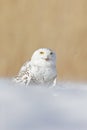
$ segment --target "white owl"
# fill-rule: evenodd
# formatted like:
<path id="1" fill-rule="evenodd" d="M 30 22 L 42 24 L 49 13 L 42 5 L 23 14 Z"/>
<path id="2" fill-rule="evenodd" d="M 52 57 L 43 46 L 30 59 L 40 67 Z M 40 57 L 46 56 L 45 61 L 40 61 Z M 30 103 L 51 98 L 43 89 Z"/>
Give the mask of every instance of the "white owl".
<path id="1" fill-rule="evenodd" d="M 30 61 L 27 61 L 21 68 L 18 74 L 14 79 L 15 82 L 18 83 L 26 85 L 26 86 L 31 85 L 51 85 L 55 86 L 56 82 L 57 75 L 56 66 L 56 56 L 55 52 L 54 52 L 50 49 L 46 48 L 42 48 L 37 50 L 33 53 L 33 54 Z"/>

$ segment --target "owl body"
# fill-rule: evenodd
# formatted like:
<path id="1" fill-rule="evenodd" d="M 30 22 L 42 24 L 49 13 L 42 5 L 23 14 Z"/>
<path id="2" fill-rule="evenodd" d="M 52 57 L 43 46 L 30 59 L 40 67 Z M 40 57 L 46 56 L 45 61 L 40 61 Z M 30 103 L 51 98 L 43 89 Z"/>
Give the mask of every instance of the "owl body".
<path id="1" fill-rule="evenodd" d="M 32 65 L 31 69 L 30 73 L 31 71 L 32 77 L 31 81 L 32 81 L 37 84 L 50 84 L 52 81 L 53 83 L 53 81 L 57 75 L 56 71 L 56 67 L 54 70 L 54 67 L 49 67 L 43 66 L 45 67 L 39 66 Z"/>
<path id="2" fill-rule="evenodd" d="M 16 76 L 15 81 L 18 83 L 24 84 L 28 86 L 29 85 L 51 85 L 55 84 L 55 82 L 57 75 L 55 58 L 55 52 L 54 54 L 50 49 L 42 48 L 44 49 L 40 49 L 36 51 L 35 52 L 31 58 L 31 60 L 25 63 L 21 68 L 18 75 Z M 50 56 L 53 54 L 54 56 L 54 57 Z M 42 53 L 44 54 L 41 54 Z"/>

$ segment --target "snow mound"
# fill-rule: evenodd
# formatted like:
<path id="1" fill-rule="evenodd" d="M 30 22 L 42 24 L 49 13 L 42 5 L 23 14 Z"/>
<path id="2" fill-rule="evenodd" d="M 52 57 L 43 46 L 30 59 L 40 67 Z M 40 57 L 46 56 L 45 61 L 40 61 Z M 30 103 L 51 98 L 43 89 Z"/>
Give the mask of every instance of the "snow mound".
<path id="1" fill-rule="evenodd" d="M 46 88 L 48 87 L 40 87 L 42 86 L 37 87 L 33 86 L 29 87 L 21 86 L 14 85 L 10 80 L 4 79 L 0 79 L 0 130 L 87 130 L 87 84 L 85 83 L 80 83 L 62 82 L 58 83 L 58 85 L 53 88 L 52 87 Z"/>

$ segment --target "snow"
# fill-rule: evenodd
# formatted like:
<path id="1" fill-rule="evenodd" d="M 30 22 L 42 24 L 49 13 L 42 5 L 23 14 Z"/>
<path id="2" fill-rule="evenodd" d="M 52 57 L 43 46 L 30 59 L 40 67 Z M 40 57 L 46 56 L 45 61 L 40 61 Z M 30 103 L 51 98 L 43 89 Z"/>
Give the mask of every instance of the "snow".
<path id="1" fill-rule="evenodd" d="M 87 84 L 85 83 L 64 82 L 60 82 L 54 87 L 48 87 L 50 88 L 40 86 L 36 87 L 35 86 L 27 87 L 14 85 L 11 81 L 11 80 L 4 79 L 0 79 L 0 130 L 87 130 Z"/>

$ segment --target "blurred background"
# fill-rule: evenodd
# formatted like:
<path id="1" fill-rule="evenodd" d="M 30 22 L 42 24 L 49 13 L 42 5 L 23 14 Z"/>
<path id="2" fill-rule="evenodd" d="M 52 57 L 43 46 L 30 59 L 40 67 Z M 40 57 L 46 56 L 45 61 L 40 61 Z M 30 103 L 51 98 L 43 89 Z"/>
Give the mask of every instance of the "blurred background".
<path id="1" fill-rule="evenodd" d="M 3 77 L 7 77 L 16 75 L 19 70 L 19 69 L 24 62 L 29 59 L 34 51 L 39 48 L 43 47 L 47 47 L 52 49 L 56 52 L 57 56 L 57 65 L 58 75 L 59 79 L 78 80 L 86 80 L 87 82 L 87 1 L 85 0 L 0 0 L 0 76 Z"/>

